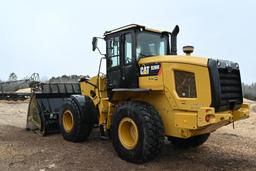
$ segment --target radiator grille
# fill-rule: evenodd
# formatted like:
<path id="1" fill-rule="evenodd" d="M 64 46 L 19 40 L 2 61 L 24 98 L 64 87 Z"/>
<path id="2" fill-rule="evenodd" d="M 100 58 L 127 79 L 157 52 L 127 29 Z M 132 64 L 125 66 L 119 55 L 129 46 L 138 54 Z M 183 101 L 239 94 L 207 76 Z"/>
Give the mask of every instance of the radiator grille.
<path id="1" fill-rule="evenodd" d="M 208 64 L 210 75 L 211 82 L 212 102 L 211 106 L 214 107 L 216 112 L 228 110 L 232 110 L 240 108 L 240 107 L 243 102 L 243 98 L 241 80 L 239 66 L 238 64 L 230 61 L 220 60 L 209 59 Z"/>
<path id="2" fill-rule="evenodd" d="M 229 70 L 225 68 L 222 68 L 218 69 L 219 73 L 220 87 L 221 94 L 220 95 L 220 108 L 231 109 L 235 108 L 236 104 L 241 103 L 242 103 L 242 92 L 241 83 L 240 74 L 239 70 L 235 70 L 229 71 Z"/>

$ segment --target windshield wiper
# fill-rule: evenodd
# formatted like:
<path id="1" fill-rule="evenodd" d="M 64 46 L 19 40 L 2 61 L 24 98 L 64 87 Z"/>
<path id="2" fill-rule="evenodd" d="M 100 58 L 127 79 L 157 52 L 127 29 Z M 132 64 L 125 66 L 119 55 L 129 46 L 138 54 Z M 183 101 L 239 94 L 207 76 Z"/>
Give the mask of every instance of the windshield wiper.
<path id="1" fill-rule="evenodd" d="M 140 53 L 139 52 L 139 56 L 145 57 L 149 57 L 154 55 L 147 55 Z"/>

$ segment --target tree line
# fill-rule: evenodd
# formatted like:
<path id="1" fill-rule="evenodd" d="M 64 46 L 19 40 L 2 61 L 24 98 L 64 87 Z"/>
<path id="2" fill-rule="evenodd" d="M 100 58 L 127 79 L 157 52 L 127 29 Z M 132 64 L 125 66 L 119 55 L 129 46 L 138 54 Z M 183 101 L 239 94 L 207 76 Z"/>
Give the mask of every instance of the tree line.
<path id="1" fill-rule="evenodd" d="M 63 75 L 61 76 L 56 77 L 52 77 L 49 79 L 45 79 L 44 82 L 49 83 L 70 83 L 79 82 L 80 78 L 84 76 L 72 75 Z M 248 99 L 252 100 L 256 100 L 256 83 L 248 84 L 244 84 L 243 82 L 242 86 L 243 92 L 243 96 Z M 8 81 L 17 81 L 18 79 L 17 75 L 13 72 L 11 73 L 10 73 Z M 0 82 L 2 82 L 1 79 Z"/>
<path id="2" fill-rule="evenodd" d="M 69 75 L 71 76 L 65 75 L 61 75 L 63 76 L 56 77 L 52 77 L 47 81 L 45 82 L 54 83 L 70 83 L 79 82 L 79 81 L 82 76 L 74 75 Z"/>
<path id="3" fill-rule="evenodd" d="M 248 99 L 252 100 L 256 100 L 256 83 L 251 83 L 253 84 L 249 85 L 243 83 L 242 87 L 243 89 L 243 96 Z"/>

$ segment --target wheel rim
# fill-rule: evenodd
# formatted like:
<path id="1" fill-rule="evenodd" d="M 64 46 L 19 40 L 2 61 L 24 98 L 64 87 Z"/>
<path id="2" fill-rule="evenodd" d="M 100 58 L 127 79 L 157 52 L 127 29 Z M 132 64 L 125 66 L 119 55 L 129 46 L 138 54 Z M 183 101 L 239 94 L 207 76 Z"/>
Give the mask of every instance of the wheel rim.
<path id="1" fill-rule="evenodd" d="M 73 124 L 74 125 L 72 112 L 70 110 L 66 110 L 63 114 L 63 124 L 64 130 L 68 133 L 70 133 L 73 128 Z"/>
<path id="2" fill-rule="evenodd" d="M 126 117 L 121 120 L 121 121 L 118 128 L 118 133 L 119 139 L 121 143 L 125 148 L 130 150 L 134 148 L 137 145 L 139 136 L 138 130 L 137 126 L 133 120 L 127 117 Z"/>

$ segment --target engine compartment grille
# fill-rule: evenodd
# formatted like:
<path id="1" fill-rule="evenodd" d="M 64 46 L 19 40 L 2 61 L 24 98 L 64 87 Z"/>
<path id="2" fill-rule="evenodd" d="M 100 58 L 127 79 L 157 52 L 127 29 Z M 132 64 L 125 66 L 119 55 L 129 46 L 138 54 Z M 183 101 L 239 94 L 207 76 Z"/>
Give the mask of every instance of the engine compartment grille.
<path id="1" fill-rule="evenodd" d="M 218 68 L 219 73 L 220 87 L 221 92 L 220 101 L 220 108 L 228 109 L 232 110 L 237 108 L 236 106 L 237 104 L 241 104 L 243 99 L 242 95 L 242 91 L 241 84 L 240 74 L 239 70 L 234 70 L 230 71 L 227 69 L 220 68 L 219 70 Z"/>
<path id="2" fill-rule="evenodd" d="M 209 59 L 208 63 L 208 67 L 209 69 L 211 82 L 212 98 L 212 107 L 215 107 L 215 111 L 235 110 L 236 109 L 240 108 L 240 107 L 243 102 L 243 98 L 241 80 L 239 66 L 237 63 L 232 62 L 224 60 L 219 60 Z"/>

